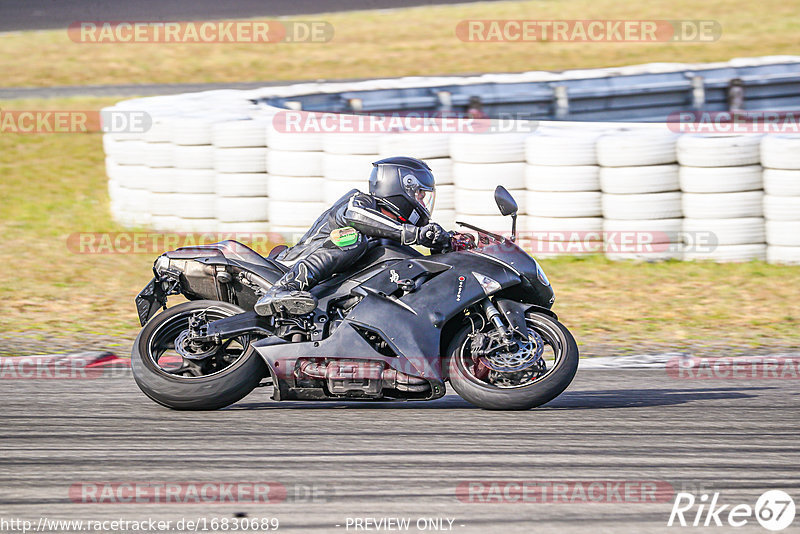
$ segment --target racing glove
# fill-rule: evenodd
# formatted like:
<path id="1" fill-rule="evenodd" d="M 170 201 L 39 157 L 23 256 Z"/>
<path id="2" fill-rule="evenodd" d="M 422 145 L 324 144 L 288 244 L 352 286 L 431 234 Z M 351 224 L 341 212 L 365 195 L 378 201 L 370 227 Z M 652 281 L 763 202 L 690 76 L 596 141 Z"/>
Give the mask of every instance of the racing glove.
<path id="1" fill-rule="evenodd" d="M 450 234 L 446 231 L 439 224 L 431 223 L 417 229 L 417 236 L 416 243 L 429 248 L 441 250 L 445 248 L 450 242 Z"/>

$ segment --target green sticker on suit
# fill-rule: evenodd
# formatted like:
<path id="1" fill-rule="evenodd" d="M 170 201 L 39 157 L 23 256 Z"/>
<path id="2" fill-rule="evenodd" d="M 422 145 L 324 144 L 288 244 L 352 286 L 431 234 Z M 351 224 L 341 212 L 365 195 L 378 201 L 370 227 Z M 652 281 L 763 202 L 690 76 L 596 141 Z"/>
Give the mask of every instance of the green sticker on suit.
<path id="1" fill-rule="evenodd" d="M 336 245 L 340 247 L 346 247 L 354 244 L 358 241 L 359 235 L 358 231 L 351 227 L 343 227 L 333 230 L 330 234 L 331 241 Z"/>

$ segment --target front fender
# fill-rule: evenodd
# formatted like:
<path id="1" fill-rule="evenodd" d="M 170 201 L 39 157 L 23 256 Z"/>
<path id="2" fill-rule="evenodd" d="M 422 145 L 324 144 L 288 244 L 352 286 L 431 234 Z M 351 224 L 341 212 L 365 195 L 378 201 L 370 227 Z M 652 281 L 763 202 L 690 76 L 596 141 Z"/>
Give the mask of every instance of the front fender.
<path id="1" fill-rule="evenodd" d="M 518 329 L 520 325 L 526 326 L 524 315 L 529 312 L 533 312 L 542 313 L 558 320 L 556 313 L 549 309 L 538 305 L 501 298 L 496 298 L 495 303 L 497 307 L 509 321 L 511 325 Z"/>

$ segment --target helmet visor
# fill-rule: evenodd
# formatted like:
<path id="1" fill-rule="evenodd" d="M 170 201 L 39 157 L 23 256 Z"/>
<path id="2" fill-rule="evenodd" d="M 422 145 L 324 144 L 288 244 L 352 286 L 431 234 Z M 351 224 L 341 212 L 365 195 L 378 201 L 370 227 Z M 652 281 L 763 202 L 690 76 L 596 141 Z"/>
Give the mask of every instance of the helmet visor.
<path id="1" fill-rule="evenodd" d="M 420 188 L 415 192 L 415 198 L 419 204 L 423 206 L 427 210 L 428 214 L 431 214 L 433 210 L 435 202 L 435 190 L 427 190 Z"/>

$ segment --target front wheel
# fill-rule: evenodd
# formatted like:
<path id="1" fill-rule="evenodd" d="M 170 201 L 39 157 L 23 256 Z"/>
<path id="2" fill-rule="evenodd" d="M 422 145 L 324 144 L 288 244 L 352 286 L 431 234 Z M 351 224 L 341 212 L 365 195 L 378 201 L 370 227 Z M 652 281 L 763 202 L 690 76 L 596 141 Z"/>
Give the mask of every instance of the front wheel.
<path id="1" fill-rule="evenodd" d="M 528 344 L 521 344 L 518 352 L 493 355 L 488 358 L 473 356 L 472 350 L 476 345 L 474 337 L 481 334 L 472 324 L 466 326 L 455 336 L 448 350 L 450 382 L 453 388 L 462 398 L 479 407 L 491 410 L 526 410 L 546 403 L 557 397 L 569 386 L 577 371 L 579 356 L 577 345 L 571 333 L 559 322 L 550 316 L 539 313 L 530 313 L 525 317 L 532 339 Z M 504 371 L 502 365 L 521 368 L 521 370 Z"/>
<path id="2" fill-rule="evenodd" d="M 192 353 L 183 348 L 186 333 L 192 322 L 201 317 L 207 322 L 242 313 L 242 309 L 229 303 L 205 300 L 199 300 L 180 304 L 161 313 L 148 322 L 139 334 L 133 346 L 131 363 L 134 379 L 141 390 L 150 398 L 161 405 L 178 410 L 215 410 L 237 402 L 250 393 L 267 374 L 267 365 L 250 345 L 251 338 L 246 335 L 224 340 L 219 344 L 195 347 Z"/>

